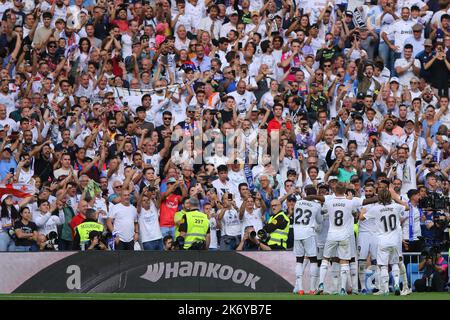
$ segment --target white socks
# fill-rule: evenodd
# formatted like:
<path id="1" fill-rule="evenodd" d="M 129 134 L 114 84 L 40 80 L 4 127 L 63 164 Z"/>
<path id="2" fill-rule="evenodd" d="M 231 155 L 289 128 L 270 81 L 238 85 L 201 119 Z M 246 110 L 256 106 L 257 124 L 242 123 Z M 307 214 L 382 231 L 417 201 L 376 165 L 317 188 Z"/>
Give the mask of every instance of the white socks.
<path id="1" fill-rule="evenodd" d="M 365 276 L 366 268 L 366 261 L 362 260 L 360 260 L 358 266 L 358 271 L 359 281 L 361 285 L 361 290 L 366 290 Z"/>
<path id="2" fill-rule="evenodd" d="M 329 264 L 330 264 L 328 260 L 323 260 L 321 264 L 320 270 L 319 283 L 324 283 L 324 282 L 328 268 Z"/>
<path id="3" fill-rule="evenodd" d="M 317 262 L 315 263 L 310 263 L 310 291 L 314 291 L 317 290 L 317 285 L 318 287 L 317 281 L 319 277 L 319 270 Z"/>
<path id="4" fill-rule="evenodd" d="M 398 267 L 399 265 L 400 274 L 403 284 L 403 289 L 408 288 L 409 288 L 408 283 L 407 275 L 406 273 L 406 269 L 403 260 L 399 262 Z"/>
<path id="5" fill-rule="evenodd" d="M 351 281 L 352 291 L 354 292 L 358 292 L 358 262 L 355 261 L 350 263 L 350 269 Z"/>
<path id="6" fill-rule="evenodd" d="M 397 264 L 393 264 L 392 267 L 392 273 L 394 280 L 394 286 L 399 286 L 400 274 L 399 265 Z"/>
<path id="7" fill-rule="evenodd" d="M 388 292 L 389 290 L 389 280 L 388 267 L 386 266 L 380 266 L 378 267 L 380 270 L 380 291 L 384 292 Z"/>
<path id="8" fill-rule="evenodd" d="M 341 264 L 341 268 L 340 272 L 341 278 L 341 289 L 344 289 L 346 292 L 347 278 L 350 272 L 350 268 L 349 264 Z"/>
<path id="9" fill-rule="evenodd" d="M 302 290 L 303 290 L 303 274 L 304 268 L 303 263 L 301 263 L 297 262 L 296 265 L 296 271 L 295 269 L 296 275 L 296 287 L 299 291 Z"/>
<path id="10" fill-rule="evenodd" d="M 340 263 L 336 262 L 333 262 L 332 267 L 332 283 L 333 287 L 331 291 L 331 292 L 335 292 L 338 291 L 340 266 Z"/>

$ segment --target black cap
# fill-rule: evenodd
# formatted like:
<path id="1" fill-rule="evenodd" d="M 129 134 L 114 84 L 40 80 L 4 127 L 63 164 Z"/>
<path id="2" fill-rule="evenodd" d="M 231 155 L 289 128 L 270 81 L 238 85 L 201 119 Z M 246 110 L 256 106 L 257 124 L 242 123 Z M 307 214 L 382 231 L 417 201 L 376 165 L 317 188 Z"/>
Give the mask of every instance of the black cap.
<path id="1" fill-rule="evenodd" d="M 287 201 L 297 201 L 297 199 L 294 195 L 290 195 L 287 197 Z"/>

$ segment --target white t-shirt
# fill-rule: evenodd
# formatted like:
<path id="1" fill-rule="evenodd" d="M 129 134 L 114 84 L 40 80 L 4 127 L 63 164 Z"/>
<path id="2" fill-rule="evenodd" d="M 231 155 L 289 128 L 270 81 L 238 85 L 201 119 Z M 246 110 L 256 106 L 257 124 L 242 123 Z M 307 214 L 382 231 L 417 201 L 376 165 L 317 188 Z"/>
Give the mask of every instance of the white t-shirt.
<path id="1" fill-rule="evenodd" d="M 365 217 L 367 219 L 374 219 L 376 228 L 376 233 L 378 240 L 378 245 L 382 247 L 394 246 L 398 246 L 399 244 L 401 232 L 400 219 L 404 210 L 404 207 L 398 204 L 393 203 L 388 205 L 377 204 L 373 206 L 366 212 Z"/>
<path id="2" fill-rule="evenodd" d="M 400 75 L 398 77 L 400 84 L 400 85 L 409 86 L 411 78 L 413 78 L 415 75 L 413 71 L 413 66 L 410 66 L 410 68 Z M 395 68 L 400 67 L 404 68 L 405 67 L 409 64 L 411 60 L 408 61 L 404 58 L 400 58 L 395 61 L 394 66 Z M 422 67 L 421 66 L 420 62 L 418 59 L 414 59 L 414 63 L 412 64 L 418 68 Z"/>
<path id="3" fill-rule="evenodd" d="M 114 220 L 113 223 L 114 227 L 113 234 L 117 234 L 117 235 L 122 242 L 132 242 L 134 235 L 134 223 L 138 221 L 138 215 L 136 209 L 133 205 L 126 206 L 121 203 L 112 206 L 109 211 L 108 217 Z"/>
<path id="4" fill-rule="evenodd" d="M 322 207 L 319 203 L 311 201 L 304 200 L 300 200 L 295 203 L 294 216 L 293 222 L 294 224 L 293 228 L 294 234 L 294 240 L 302 240 L 316 235 L 315 228 L 322 222 L 323 218 L 321 212 Z"/>
<path id="5" fill-rule="evenodd" d="M 362 155 L 366 149 L 367 148 L 368 140 L 368 135 L 367 133 L 363 131 L 359 133 L 355 131 L 349 131 L 348 134 L 348 140 L 355 140 L 357 143 L 357 151 L 356 151 L 358 155 Z"/>
<path id="6" fill-rule="evenodd" d="M 253 93 L 249 91 L 245 91 L 243 95 L 239 94 L 237 91 L 233 91 L 228 95 L 234 97 L 236 104 L 236 109 L 238 116 L 241 115 L 245 115 L 252 101 L 256 100 L 256 98 L 254 94 Z"/>
<path id="7" fill-rule="evenodd" d="M 216 218 L 212 217 L 209 219 L 210 233 L 210 243 L 209 248 L 212 249 L 216 249 L 218 248 L 217 229 L 217 223 Z"/>
<path id="8" fill-rule="evenodd" d="M 251 213 L 246 210 L 245 209 L 244 215 L 242 221 L 242 229 L 241 236 L 245 235 L 244 234 L 244 231 L 247 226 L 253 226 L 256 232 L 262 229 L 263 228 L 262 215 L 261 211 L 258 207 L 258 209 L 254 209 L 252 213 Z"/>
<path id="9" fill-rule="evenodd" d="M 160 229 L 159 220 L 159 213 L 158 209 L 152 201 L 148 210 L 142 208 L 138 218 L 139 223 L 139 227 L 141 240 L 143 243 L 146 242 L 155 240 L 162 239 L 162 234 Z"/>
<path id="10" fill-rule="evenodd" d="M 418 237 L 421 236 L 420 216 L 420 212 L 418 208 L 416 207 L 412 207 L 413 211 L 412 213 L 413 225 L 413 241 L 418 240 Z M 402 228 L 402 239 L 407 240 L 409 240 L 409 224 L 410 226 L 409 219 L 410 211 L 408 210 L 403 210 L 402 213 L 403 213 L 401 218 L 406 219 L 403 223 Z"/>
<path id="11" fill-rule="evenodd" d="M 241 233 L 242 228 L 241 225 L 241 221 L 240 221 L 238 212 L 234 209 L 230 209 L 226 210 L 222 219 L 222 236 L 239 236 Z"/>
<path id="12" fill-rule="evenodd" d="M 362 205 L 363 199 L 356 197 L 350 200 L 345 197 L 342 197 L 326 195 L 324 207 L 326 207 L 329 217 L 329 228 L 328 232 L 327 241 L 341 241 L 347 239 L 350 235 L 348 231 L 351 228 L 353 228 L 354 220 L 352 213 Z"/>
<path id="13" fill-rule="evenodd" d="M 59 210 L 59 214 L 58 216 L 50 214 L 52 213 L 50 212 L 45 213 L 47 214 L 43 214 L 38 210 L 33 212 L 33 219 L 32 217 L 33 222 L 35 222 L 38 228 L 38 232 L 47 235 L 51 232 L 53 231 L 57 233 L 57 226 L 63 224 L 65 220 L 65 218 L 63 210 Z"/>

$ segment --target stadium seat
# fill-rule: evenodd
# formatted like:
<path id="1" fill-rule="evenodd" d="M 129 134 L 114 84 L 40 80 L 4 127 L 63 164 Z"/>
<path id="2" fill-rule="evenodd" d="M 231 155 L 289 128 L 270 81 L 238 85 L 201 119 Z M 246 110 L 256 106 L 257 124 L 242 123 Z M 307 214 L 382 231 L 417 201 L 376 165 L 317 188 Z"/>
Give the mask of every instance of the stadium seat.
<path id="1" fill-rule="evenodd" d="M 414 282 L 418 279 L 422 278 L 422 273 L 418 271 L 420 270 L 418 268 L 419 264 L 417 263 L 409 263 L 406 268 L 407 273 L 411 289 L 414 290 Z"/>

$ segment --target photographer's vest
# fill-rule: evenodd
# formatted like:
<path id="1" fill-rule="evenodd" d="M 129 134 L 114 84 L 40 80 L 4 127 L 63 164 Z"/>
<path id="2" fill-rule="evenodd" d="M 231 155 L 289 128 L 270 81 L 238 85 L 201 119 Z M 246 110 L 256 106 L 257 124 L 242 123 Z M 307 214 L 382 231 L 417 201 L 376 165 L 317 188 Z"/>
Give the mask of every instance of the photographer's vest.
<path id="1" fill-rule="evenodd" d="M 266 245 L 270 246 L 273 245 L 277 245 L 286 249 L 287 247 L 287 241 L 289 230 L 290 225 L 290 221 L 286 214 L 282 211 L 279 212 L 279 213 L 275 215 L 270 217 L 268 224 L 270 224 L 275 221 L 278 216 L 282 215 L 285 220 L 287 221 L 287 226 L 283 229 L 277 229 L 270 233 L 270 238 Z"/>
<path id="2" fill-rule="evenodd" d="M 77 226 L 76 229 L 79 235 L 80 239 L 80 245 L 85 243 L 89 241 L 89 234 L 92 230 L 93 231 L 103 232 L 104 228 L 105 227 L 101 224 L 96 222 L 91 221 L 85 222 L 84 222 Z"/>
<path id="3" fill-rule="evenodd" d="M 206 235 L 209 228 L 209 221 L 208 217 L 205 213 L 195 210 L 197 211 L 190 211 L 185 214 L 187 222 L 187 230 L 185 238 L 184 249 L 189 249 L 193 243 L 207 240 L 206 239 Z"/>

